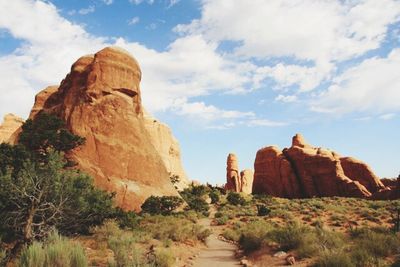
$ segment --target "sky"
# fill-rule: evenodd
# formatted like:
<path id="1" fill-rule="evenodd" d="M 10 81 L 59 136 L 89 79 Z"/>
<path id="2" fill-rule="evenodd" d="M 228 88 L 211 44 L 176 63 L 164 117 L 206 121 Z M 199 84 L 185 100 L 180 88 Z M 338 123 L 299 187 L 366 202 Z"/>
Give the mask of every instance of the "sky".
<path id="1" fill-rule="evenodd" d="M 240 169 L 253 168 L 256 151 L 265 146 L 276 145 L 282 148 L 290 146 L 292 135 L 302 133 L 310 144 L 331 149 L 344 156 L 352 156 L 367 162 L 379 177 L 397 177 L 400 171 L 400 0 L 134 0 L 0 0 L 0 118 L 10 112 L 26 118 L 33 104 L 35 94 L 47 86 L 59 84 L 68 72 L 73 62 L 82 55 L 94 53 L 106 46 L 116 45 L 129 51 L 138 61 L 142 70 L 141 90 L 145 108 L 156 117 L 169 125 L 180 143 L 184 167 L 190 178 L 214 184 L 225 183 L 226 156 L 232 151 L 238 156 Z"/>

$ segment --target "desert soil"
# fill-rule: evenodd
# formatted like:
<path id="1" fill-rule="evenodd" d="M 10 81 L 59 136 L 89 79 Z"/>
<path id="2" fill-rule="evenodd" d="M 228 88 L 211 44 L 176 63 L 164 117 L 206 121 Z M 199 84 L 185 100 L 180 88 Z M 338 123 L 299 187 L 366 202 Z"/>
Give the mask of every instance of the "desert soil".
<path id="1" fill-rule="evenodd" d="M 207 247 L 201 251 L 199 255 L 195 260 L 193 266 L 198 267 L 207 267 L 216 266 L 220 267 L 241 266 L 239 262 L 235 257 L 235 252 L 237 248 L 235 245 L 218 239 L 219 234 L 219 230 L 215 227 L 211 225 L 212 219 L 215 213 L 215 209 L 212 208 L 210 215 L 208 218 L 201 219 L 199 222 L 202 226 L 207 227 L 214 232 L 208 237 L 206 241 Z"/>

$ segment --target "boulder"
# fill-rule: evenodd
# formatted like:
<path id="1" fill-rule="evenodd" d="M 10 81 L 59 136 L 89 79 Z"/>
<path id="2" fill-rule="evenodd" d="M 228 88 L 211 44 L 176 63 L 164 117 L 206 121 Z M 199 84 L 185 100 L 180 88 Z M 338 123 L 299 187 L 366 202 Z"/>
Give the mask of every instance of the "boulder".
<path id="1" fill-rule="evenodd" d="M 166 160 L 164 150 L 176 149 L 174 140 L 166 137 L 171 133 L 164 127 L 159 125 L 149 125 L 148 120 L 144 117 L 140 91 L 141 70 L 136 60 L 126 51 L 113 47 L 108 47 L 94 54 L 82 57 L 73 64 L 70 72 L 58 87 L 48 87 L 37 95 L 29 118 L 34 118 L 38 113 L 43 111 L 55 114 L 64 120 L 69 130 L 78 135 L 86 138 L 85 144 L 71 152 L 70 156 L 77 164 L 78 168 L 93 176 L 97 186 L 110 192 L 116 192 L 116 204 L 126 210 L 138 210 L 145 199 L 151 195 L 179 195 L 170 181 L 170 173 L 173 168 L 168 169 L 165 164 Z M 151 139 L 161 137 L 168 141 L 163 148 L 160 141 Z M 173 151 L 175 159 L 180 156 Z"/>
<path id="2" fill-rule="evenodd" d="M 18 135 L 19 129 L 25 121 L 23 119 L 13 114 L 6 114 L 4 117 L 3 122 L 0 126 L 0 143 L 6 143 L 15 144 Z"/>

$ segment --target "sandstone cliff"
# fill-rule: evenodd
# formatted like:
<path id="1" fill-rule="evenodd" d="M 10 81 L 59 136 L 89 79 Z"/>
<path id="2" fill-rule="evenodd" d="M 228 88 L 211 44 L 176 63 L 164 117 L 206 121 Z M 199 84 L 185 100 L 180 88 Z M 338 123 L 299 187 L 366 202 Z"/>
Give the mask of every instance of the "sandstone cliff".
<path id="1" fill-rule="evenodd" d="M 142 202 L 151 195 L 178 195 L 170 180 L 170 173 L 177 172 L 185 183 L 186 176 L 180 163 L 178 144 L 167 127 L 158 123 L 150 123 L 150 119 L 144 117 L 140 90 L 141 70 L 136 60 L 124 50 L 108 47 L 93 55 L 81 57 L 71 66 L 71 71 L 61 83 L 59 87 L 55 86 L 49 87 L 40 92 L 36 97 L 34 106 L 29 117 L 34 118 L 37 113 L 43 111 L 55 114 L 64 120 L 67 126 L 73 133 L 86 138 L 86 143 L 71 153 L 72 159 L 77 162 L 78 168 L 92 175 L 97 186 L 108 191 L 116 192 L 116 203 L 125 210 L 138 210 Z M 173 158 L 173 162 L 168 162 L 168 157 Z"/>
<path id="2" fill-rule="evenodd" d="M 16 116 L 12 114 L 6 114 L 4 117 L 3 122 L 0 126 L 0 143 L 7 143 L 14 144 L 16 140 L 18 129 L 20 128 L 24 121 L 23 119 Z"/>
<path id="3" fill-rule="evenodd" d="M 374 193 L 387 194 L 382 192 L 389 192 L 390 188 L 384 186 L 378 177 L 374 174 L 369 166 L 362 162 L 352 158 L 342 158 L 336 153 L 326 149 L 314 147 L 306 143 L 304 139 L 300 134 L 293 137 L 291 148 L 286 148 L 282 151 L 278 148 L 273 146 L 260 149 L 257 153 L 255 161 L 255 173 L 253 185 L 253 193 L 263 193 L 279 197 L 295 198 L 312 197 L 344 196 L 347 197 L 372 197 Z"/>

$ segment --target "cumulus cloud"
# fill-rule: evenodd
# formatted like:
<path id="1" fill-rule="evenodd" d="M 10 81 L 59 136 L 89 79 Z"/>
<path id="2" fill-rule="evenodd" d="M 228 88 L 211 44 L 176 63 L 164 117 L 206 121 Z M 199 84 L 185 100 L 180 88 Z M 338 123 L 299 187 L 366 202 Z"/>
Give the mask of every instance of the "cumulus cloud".
<path id="1" fill-rule="evenodd" d="M 0 17 L 0 28 L 5 29 L 15 38 L 23 40 L 24 44 L 8 55 L 0 57 L 0 79 L 4 82 L 0 83 L 0 114 L 12 112 L 23 116 L 27 115 L 33 103 L 34 94 L 46 86 L 59 83 L 69 71 L 71 64 L 82 55 L 95 52 L 108 45 L 118 45 L 130 51 L 139 61 L 143 72 L 142 87 L 144 105 L 152 112 L 165 111 L 169 110 L 183 115 L 200 117 L 206 120 L 245 118 L 251 113 L 229 110 L 224 110 L 204 103 L 190 102 L 190 98 L 211 94 L 215 92 L 224 92 L 243 89 L 246 85 L 252 81 L 251 73 L 256 67 L 246 62 L 240 63 L 226 59 L 217 53 L 217 44 L 206 40 L 200 35 L 193 35 L 179 38 L 172 42 L 164 52 L 160 52 L 150 49 L 139 43 L 131 43 L 121 38 L 114 40 L 96 37 L 87 33 L 83 27 L 72 23 L 60 16 L 55 6 L 47 2 L 27 0 L 0 1 L 0 9 L 4 11 L 5 15 Z M 179 99 L 185 99 L 184 105 L 177 108 L 176 104 Z M 194 112 L 201 109 L 205 112 Z"/>
<path id="2" fill-rule="evenodd" d="M 351 112 L 366 112 L 379 113 L 400 111 L 400 76 L 398 75 L 400 68 L 400 48 L 392 50 L 390 54 L 386 57 L 374 57 L 365 60 L 358 65 L 354 66 L 335 78 L 332 85 L 312 102 L 312 109 L 319 112 L 339 114 L 343 114 Z"/>
<path id="3" fill-rule="evenodd" d="M 335 69 L 335 63 L 351 59 L 379 47 L 385 39 L 389 25 L 399 21 L 400 17 L 400 2 L 395 0 L 372 0 L 346 1 L 336 0 L 332 1 L 316 0 L 295 1 L 289 0 L 255 0 L 251 1 L 243 0 L 234 1 L 226 0 L 203 0 L 201 19 L 194 20 L 189 24 L 183 24 L 175 27 L 175 31 L 182 34 L 189 34 L 200 33 L 205 35 L 207 39 L 219 42 L 226 41 L 233 41 L 237 43 L 233 52 L 237 56 L 248 58 L 265 59 L 287 57 L 311 62 L 312 67 L 278 65 L 268 69 L 264 70 L 266 76 L 274 79 L 283 86 L 297 83 L 302 91 L 308 91 L 313 89 L 324 79 L 328 78 Z"/>

